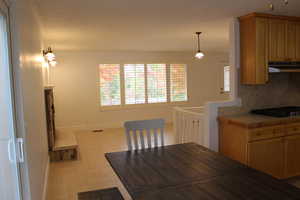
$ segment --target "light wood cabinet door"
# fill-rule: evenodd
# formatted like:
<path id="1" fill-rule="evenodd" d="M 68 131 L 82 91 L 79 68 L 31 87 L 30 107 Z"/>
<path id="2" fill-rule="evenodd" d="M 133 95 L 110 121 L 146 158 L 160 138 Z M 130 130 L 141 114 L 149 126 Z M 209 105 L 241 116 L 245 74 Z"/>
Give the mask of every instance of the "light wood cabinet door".
<path id="1" fill-rule="evenodd" d="M 219 129 L 219 149 L 220 153 L 232 159 L 240 162 L 246 165 L 247 165 L 247 129 L 243 127 L 237 126 L 234 124 L 229 123 L 226 121 L 222 121 L 218 124 L 220 124 Z"/>
<path id="2" fill-rule="evenodd" d="M 250 17 L 252 18 L 240 19 L 241 49 L 241 80 L 243 84 L 265 84 L 268 80 L 268 50 L 269 24 L 267 18 L 255 17 Z"/>
<path id="3" fill-rule="evenodd" d="M 285 178 L 296 176 L 300 175 L 300 135 L 295 135 L 293 136 L 289 136 L 285 138 Z"/>
<path id="4" fill-rule="evenodd" d="M 268 80 L 268 45 L 269 39 L 268 41 L 269 28 L 268 24 L 269 20 L 264 18 L 256 18 L 256 48 L 255 52 L 256 62 L 256 68 L 255 72 L 256 82 L 258 84 L 265 84 Z"/>
<path id="5" fill-rule="evenodd" d="M 269 22 L 269 61 L 283 61 L 287 60 L 286 52 L 287 44 L 287 22 L 286 20 L 274 19 L 270 19 Z"/>
<path id="6" fill-rule="evenodd" d="M 276 139 L 272 139 L 259 141 L 248 143 L 248 165 L 251 167 L 269 174 L 277 178 L 283 178 L 284 172 L 284 141 L 281 137 Z"/>
<path id="7" fill-rule="evenodd" d="M 292 61 L 300 61 L 300 22 L 288 22 L 287 27 L 287 58 Z"/>

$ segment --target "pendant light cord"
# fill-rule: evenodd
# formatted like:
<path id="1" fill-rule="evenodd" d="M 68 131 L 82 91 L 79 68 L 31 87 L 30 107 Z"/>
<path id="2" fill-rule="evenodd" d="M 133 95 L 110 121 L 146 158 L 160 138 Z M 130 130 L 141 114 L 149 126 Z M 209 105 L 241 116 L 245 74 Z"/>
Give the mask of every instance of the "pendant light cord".
<path id="1" fill-rule="evenodd" d="M 198 51 L 200 51 L 200 42 L 199 33 L 198 36 Z"/>
<path id="2" fill-rule="evenodd" d="M 200 34 L 203 32 L 196 32 L 198 40 L 198 52 L 200 52 Z"/>

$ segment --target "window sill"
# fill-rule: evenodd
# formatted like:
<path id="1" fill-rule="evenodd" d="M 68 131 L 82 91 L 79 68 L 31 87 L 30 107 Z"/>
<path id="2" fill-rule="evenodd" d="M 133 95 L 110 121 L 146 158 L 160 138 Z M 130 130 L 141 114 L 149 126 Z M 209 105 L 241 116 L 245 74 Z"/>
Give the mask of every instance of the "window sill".
<path id="1" fill-rule="evenodd" d="M 186 105 L 190 102 L 187 101 L 183 101 L 179 102 L 165 103 L 160 103 L 142 104 L 127 105 L 115 106 L 100 106 L 99 109 L 101 112 L 112 111 L 130 110 L 136 110 L 152 108 L 166 107 L 170 107 L 170 108 L 175 106 Z"/>

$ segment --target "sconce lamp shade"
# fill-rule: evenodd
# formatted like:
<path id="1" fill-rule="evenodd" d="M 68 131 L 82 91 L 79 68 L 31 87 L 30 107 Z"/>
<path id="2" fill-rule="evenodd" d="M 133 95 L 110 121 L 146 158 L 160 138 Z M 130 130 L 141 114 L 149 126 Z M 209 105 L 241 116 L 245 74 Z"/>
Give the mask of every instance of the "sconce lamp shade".
<path id="1" fill-rule="evenodd" d="M 48 64 L 48 65 L 53 67 L 57 65 L 56 57 L 51 48 L 50 46 L 48 49 L 43 51 L 43 53 L 45 60 Z"/>
<path id="2" fill-rule="evenodd" d="M 57 61 L 54 60 L 49 62 L 50 66 L 55 67 L 57 65 Z"/>
<path id="3" fill-rule="evenodd" d="M 49 62 L 54 61 L 55 60 L 55 56 L 53 52 L 49 52 L 45 54 L 45 56 Z"/>

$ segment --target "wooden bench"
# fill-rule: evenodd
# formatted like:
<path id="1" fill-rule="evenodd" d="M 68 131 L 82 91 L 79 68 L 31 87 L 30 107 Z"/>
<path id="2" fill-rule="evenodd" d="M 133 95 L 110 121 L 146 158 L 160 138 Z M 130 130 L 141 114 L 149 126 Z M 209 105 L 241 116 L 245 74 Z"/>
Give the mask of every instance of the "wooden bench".
<path id="1" fill-rule="evenodd" d="M 71 131 L 60 130 L 56 130 L 56 136 L 54 145 L 53 147 L 51 152 L 50 150 L 50 160 L 53 161 L 58 161 L 73 160 L 77 160 L 78 158 L 78 144 L 75 136 L 73 132 Z"/>

